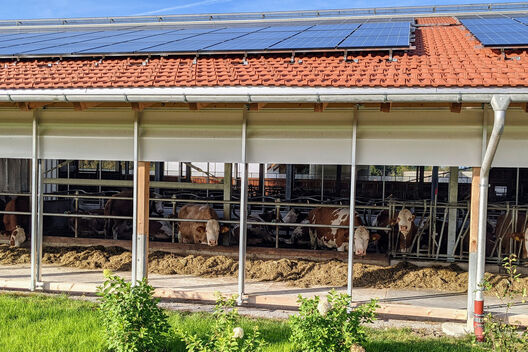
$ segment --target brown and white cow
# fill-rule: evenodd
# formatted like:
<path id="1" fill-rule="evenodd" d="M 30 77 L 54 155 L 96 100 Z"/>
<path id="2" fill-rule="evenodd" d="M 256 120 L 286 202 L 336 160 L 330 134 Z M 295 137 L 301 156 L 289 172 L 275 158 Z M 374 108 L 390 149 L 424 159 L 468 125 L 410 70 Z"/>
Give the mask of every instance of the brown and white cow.
<path id="1" fill-rule="evenodd" d="M 132 200 L 120 199 L 109 199 L 106 203 L 104 209 L 104 216 L 126 216 L 131 217 L 133 214 L 133 205 Z M 118 239 L 125 229 L 131 228 L 131 220 L 127 220 L 105 219 L 105 238 L 110 237 L 110 233 L 114 239 Z M 151 214 L 153 213 L 158 216 L 163 215 L 163 202 L 154 200 L 160 196 L 151 192 L 151 197 L 150 208 Z M 129 198 L 133 197 L 133 190 L 126 190 L 113 195 L 111 197 L 118 197 Z"/>
<path id="2" fill-rule="evenodd" d="M 105 231 L 105 219 L 99 218 L 79 218 L 69 217 L 68 220 L 68 224 L 71 231 L 75 234 L 75 223 L 77 218 L 77 231 L 78 235 L 85 236 L 90 236 L 103 235 Z M 93 209 L 85 211 L 80 209 L 77 213 L 79 215 L 97 215 L 101 216 L 104 215 L 104 209 Z M 71 213 L 70 211 L 65 213 Z"/>
<path id="3" fill-rule="evenodd" d="M 217 246 L 220 232 L 224 233 L 229 231 L 228 227 L 224 226 L 220 229 L 219 219 L 217 214 L 213 208 L 207 205 L 194 205 L 188 204 L 181 208 L 178 214 L 178 218 L 182 219 L 203 220 L 207 220 L 207 222 L 179 222 L 179 226 L 178 239 L 180 243 L 185 243 L 206 244 L 210 246 Z"/>
<path id="4" fill-rule="evenodd" d="M 397 219 L 398 228 L 399 232 L 399 247 L 400 251 L 405 253 L 410 252 L 414 237 L 416 236 L 418 228 L 414 222 L 416 216 L 408 209 L 403 208 L 398 214 Z"/>
<path id="5" fill-rule="evenodd" d="M 27 237 L 26 232 L 29 232 L 30 215 L 3 214 L 3 222 L 7 236 L 10 236 L 10 245 L 18 247 L 19 246 L 26 241 Z M 5 211 L 12 212 L 26 212 L 30 211 L 29 197 L 15 197 L 6 204 Z"/>
<path id="6" fill-rule="evenodd" d="M 507 254 L 509 250 L 510 239 L 518 243 L 521 247 L 522 245 L 521 258 L 528 259 L 528 227 L 526 223 L 526 218 L 525 214 L 518 213 L 516 226 L 512 227 L 512 213 L 503 214 L 498 217 L 495 229 L 495 236 L 498 241 L 502 238 L 501 247 L 502 254 Z"/>
<path id="7" fill-rule="evenodd" d="M 311 243 L 313 248 L 322 247 L 335 248 L 339 251 L 344 251 L 348 249 L 349 237 L 349 229 L 318 227 L 309 229 Z M 349 226 L 349 209 L 345 208 L 338 208 L 320 207 L 310 211 L 308 218 L 310 224 L 326 225 Z M 356 255 L 365 255 L 370 237 L 368 230 L 364 226 L 357 212 L 354 218 L 354 226 L 360 226 L 355 230 L 354 245 Z"/>

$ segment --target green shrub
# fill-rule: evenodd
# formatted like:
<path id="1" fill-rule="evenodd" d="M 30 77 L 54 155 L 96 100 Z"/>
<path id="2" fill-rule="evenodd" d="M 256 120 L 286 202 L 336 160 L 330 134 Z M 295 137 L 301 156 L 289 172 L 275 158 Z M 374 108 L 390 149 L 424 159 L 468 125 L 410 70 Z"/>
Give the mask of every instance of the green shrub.
<path id="1" fill-rule="evenodd" d="M 213 314 L 213 317 L 215 321 L 213 331 L 208 337 L 202 338 L 197 335 L 191 334 L 181 329 L 177 329 L 177 333 L 186 344 L 186 350 L 190 352 L 261 352 L 265 344 L 256 325 L 251 331 L 244 331 L 240 326 L 240 316 L 236 307 L 235 309 L 237 294 L 227 298 L 217 293 L 217 299 Z"/>
<path id="2" fill-rule="evenodd" d="M 332 289 L 327 297 L 322 299 L 317 296 L 313 298 L 304 298 L 300 295 L 298 301 L 300 303 L 299 314 L 289 318 L 292 331 L 290 339 L 298 351 L 309 352 L 349 352 L 352 346 L 365 343 L 367 334 L 366 329 L 360 324 L 373 322 L 375 318 L 375 311 L 378 306 L 376 301 L 372 300 L 367 304 L 350 309 L 351 297 L 345 294 L 339 294 Z"/>
<path id="3" fill-rule="evenodd" d="M 102 286 L 98 287 L 98 294 L 100 298 L 99 308 L 106 334 L 107 345 L 112 350 L 119 352 L 151 352 L 163 350 L 167 342 L 167 335 L 169 328 L 167 316 L 163 310 L 157 306 L 159 299 L 153 299 L 153 287 L 149 285 L 145 279 L 133 286 L 122 278 L 105 273 L 106 279 Z"/>
<path id="4" fill-rule="evenodd" d="M 508 323 L 489 312 L 484 319 L 484 335 L 487 347 L 494 351 L 502 352 L 519 351 L 528 351 L 528 329 L 521 331 L 514 325 Z M 527 287 L 519 287 L 520 277 L 522 275 L 517 272 L 517 257 L 514 253 L 509 256 L 504 258 L 502 265 L 506 272 L 506 284 L 502 290 L 498 290 L 488 281 L 484 281 L 484 289 L 493 292 L 505 307 L 505 316 L 508 316 L 516 297 L 521 297 L 524 304 L 527 296 Z"/>

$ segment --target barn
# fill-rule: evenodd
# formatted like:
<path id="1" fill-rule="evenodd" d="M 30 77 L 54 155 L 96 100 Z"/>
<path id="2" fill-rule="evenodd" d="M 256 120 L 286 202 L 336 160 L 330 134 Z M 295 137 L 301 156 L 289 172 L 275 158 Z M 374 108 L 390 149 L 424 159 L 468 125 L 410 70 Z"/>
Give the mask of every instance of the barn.
<path id="1" fill-rule="evenodd" d="M 350 170 L 344 186 L 348 193 L 338 206 L 347 209 L 350 220 L 359 209 L 388 210 L 393 217 L 402 208 L 420 209 L 422 214 L 445 213 L 439 238 L 431 238 L 425 252 L 415 243 L 416 253 L 399 252 L 393 244 L 395 257 L 422 257 L 433 260 L 468 260 L 468 322 L 482 313 L 483 292 L 475 288 L 483 280 L 486 258 L 488 195 L 491 167 L 517 172 L 517 187 L 495 186 L 517 194 L 515 201 L 504 206 L 515 224 L 526 209 L 519 201 L 520 168 L 527 168 L 528 96 L 528 3 L 490 5 L 470 5 L 235 14 L 0 21 L 0 145 L 2 196 L 20 196 L 31 200 L 29 209 L 3 210 L 3 214 L 31 215 L 31 290 L 42 287 L 41 270 L 44 218 L 68 217 L 76 220 L 105 218 L 101 215 L 62 214 L 44 206 L 46 201 L 96 199 L 101 203 L 112 197 L 70 193 L 80 185 L 91 187 L 132 187 L 133 192 L 122 200 L 132 200 L 133 216 L 114 215 L 113 220 L 132 219 L 132 281 L 147 277 L 151 189 L 173 189 L 220 194 L 220 199 L 206 201 L 223 209 L 222 225 L 239 225 L 239 292 L 242 305 L 244 294 L 247 227 L 253 224 L 248 205 L 277 208 L 277 202 L 249 199 L 248 164 L 286 165 L 286 198 L 278 212 L 300 206 L 291 202 L 292 165 L 319 165 L 319 171 L 335 164 L 336 187 L 343 185 L 342 169 Z M 418 180 L 424 181 L 424 166 L 433 166 L 431 181 L 434 196 L 427 202 L 390 202 L 386 198 L 385 171 L 380 179 L 359 178 L 358 170 L 373 165 L 414 167 Z M 111 180 L 95 176 L 70 178 L 70 161 L 100 161 L 111 162 L 123 177 Z M 191 162 L 223 164 L 225 176 L 206 183 L 183 182 L 183 165 L 187 165 L 187 181 L 191 181 Z M 356 185 L 366 192 L 371 180 L 384 187 L 381 203 L 360 205 L 356 200 Z M 438 166 L 449 167 L 448 199 L 444 207 L 437 207 Z M 353 236 L 347 236 L 348 292 L 352 293 Z M 179 177 L 163 180 L 163 164 L 179 163 Z M 467 185 L 458 185 L 460 167 L 471 171 Z M 239 197 L 233 195 L 232 165 L 237 171 Z M 459 206 L 458 189 L 467 190 L 466 205 Z M 353 231 L 354 223 L 334 224 L 334 228 Z M 179 198 L 160 199 L 169 204 L 183 203 Z M 440 255 L 443 227 L 447 249 Z M 285 223 L 291 226 L 318 228 L 312 224 Z M 515 251 L 522 251 L 523 244 L 512 242 Z M 232 208 L 238 209 L 238 219 L 231 219 Z M 500 244 L 495 246 L 495 257 L 501 257 Z M 370 231 L 389 229 L 371 224 Z M 103 166 L 83 166 L 102 172 Z M 465 236 L 469 242 L 466 250 L 461 247 Z M 269 220 L 260 225 L 277 226 Z M 186 221 L 172 217 L 170 223 Z"/>

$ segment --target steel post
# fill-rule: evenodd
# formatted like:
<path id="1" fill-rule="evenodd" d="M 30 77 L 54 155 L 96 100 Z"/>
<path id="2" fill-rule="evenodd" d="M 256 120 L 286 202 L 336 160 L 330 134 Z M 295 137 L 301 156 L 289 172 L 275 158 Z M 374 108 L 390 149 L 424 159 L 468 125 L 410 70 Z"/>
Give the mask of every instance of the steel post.
<path id="1" fill-rule="evenodd" d="M 38 117 L 37 110 L 33 110 L 32 135 L 32 166 L 31 189 L 31 257 L 30 280 L 30 290 L 33 291 L 37 288 L 38 280 L 38 245 L 37 241 L 38 233 L 38 162 Z"/>
<path id="2" fill-rule="evenodd" d="M 244 302 L 245 287 L 245 275 L 246 253 L 247 227 L 247 208 L 248 186 L 248 178 L 247 180 L 248 167 L 246 155 L 247 120 L 247 108 L 245 108 L 243 113 L 242 130 L 241 153 L 241 162 L 242 166 L 240 198 L 240 203 L 239 244 L 239 262 L 238 285 L 238 297 L 237 302 L 239 306 Z"/>
<path id="3" fill-rule="evenodd" d="M 133 207 L 133 222 L 132 226 L 133 230 L 132 237 L 132 263 L 131 272 L 132 278 L 131 280 L 134 287 L 136 285 L 137 273 L 137 239 L 138 241 L 137 232 L 137 214 L 138 206 L 137 208 L 138 180 L 138 157 L 139 151 L 138 147 L 139 143 L 139 112 L 134 112 L 134 121 L 133 126 L 134 130 L 133 135 L 133 201 L 132 199 Z"/>
<path id="4" fill-rule="evenodd" d="M 353 110 L 353 125 L 351 145 L 351 167 L 350 190 L 349 224 L 349 234 L 348 257 L 347 287 L 347 293 L 352 299 L 353 281 L 353 257 L 354 231 L 355 209 L 355 200 L 356 178 L 356 169 L 357 125 L 357 110 Z"/>

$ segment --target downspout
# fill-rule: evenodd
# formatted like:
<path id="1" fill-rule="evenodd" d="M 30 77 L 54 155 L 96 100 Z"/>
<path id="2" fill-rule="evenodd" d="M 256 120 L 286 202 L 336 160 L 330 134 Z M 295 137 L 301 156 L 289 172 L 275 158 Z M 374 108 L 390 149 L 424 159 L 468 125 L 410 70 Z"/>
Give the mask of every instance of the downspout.
<path id="1" fill-rule="evenodd" d="M 477 286 L 474 305 L 474 331 L 477 341 L 484 341 L 483 330 L 484 306 L 483 288 L 485 268 L 486 244 L 487 203 L 488 198 L 489 178 L 489 174 L 494 157 L 504 128 L 506 112 L 511 100 L 510 96 L 504 95 L 494 95 L 491 100 L 491 105 L 494 111 L 494 123 L 490 139 L 482 162 L 479 189 L 479 210 L 477 260 L 477 269 L 476 278 Z"/>

